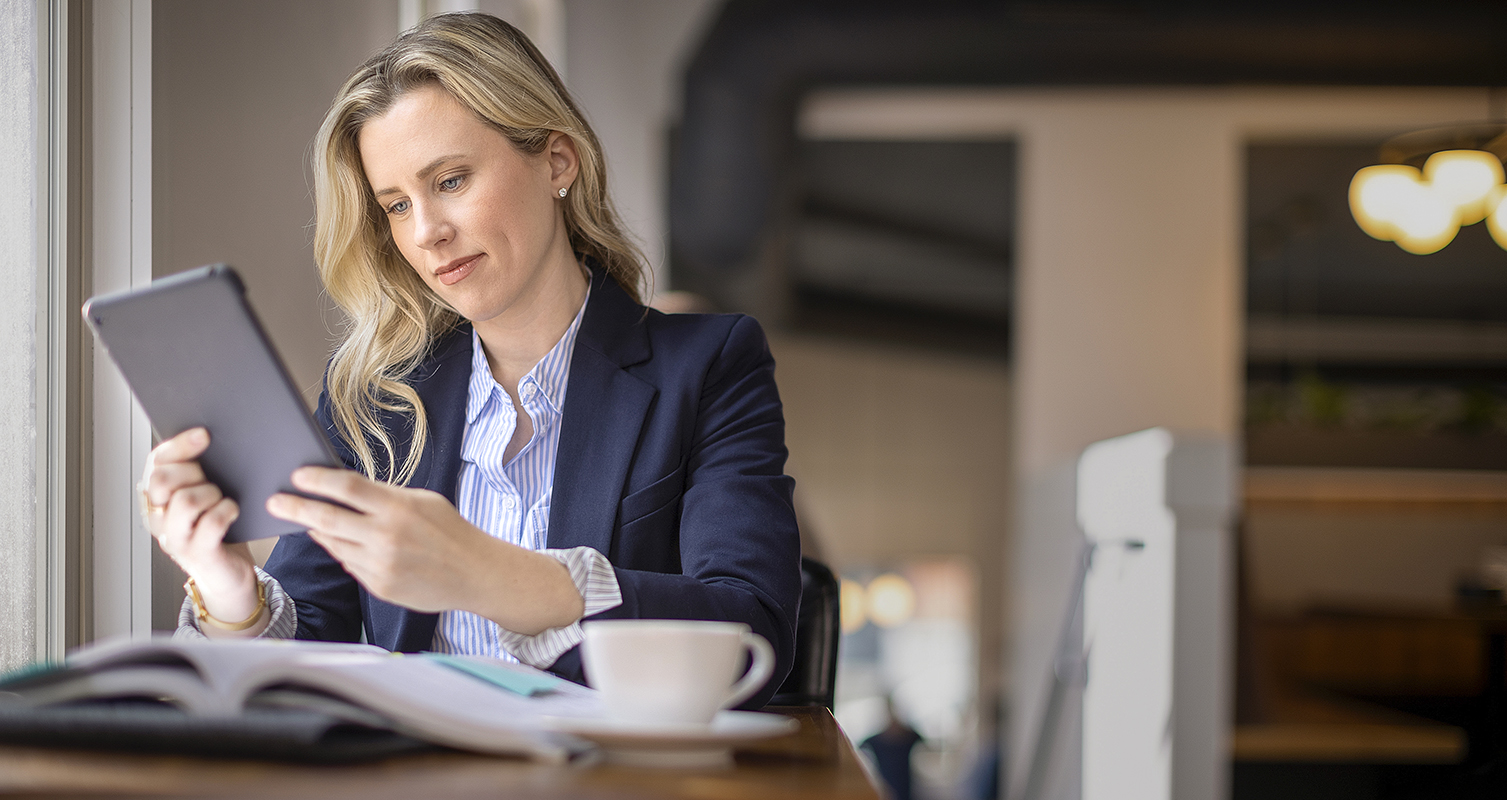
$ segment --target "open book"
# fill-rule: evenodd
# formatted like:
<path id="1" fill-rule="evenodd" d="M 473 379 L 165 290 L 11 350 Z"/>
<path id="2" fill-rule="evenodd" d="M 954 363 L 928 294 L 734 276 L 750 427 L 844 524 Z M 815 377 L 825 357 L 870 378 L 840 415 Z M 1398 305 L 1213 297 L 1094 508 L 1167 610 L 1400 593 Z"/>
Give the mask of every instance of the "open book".
<path id="1" fill-rule="evenodd" d="M 67 719 L 73 728 L 101 725 L 100 708 L 127 708 L 136 722 L 166 712 L 213 735 L 248 720 L 297 725 L 316 719 L 398 733 L 425 742 L 484 753 L 521 755 L 558 762 L 590 748 L 580 740 L 547 730 L 542 721 L 549 717 L 594 717 L 602 714 L 595 691 L 528 667 L 479 657 L 432 654 L 395 654 L 374 646 L 274 640 L 223 641 L 177 640 L 164 636 L 147 639 L 114 639 L 76 651 L 61 665 L 32 667 L 0 678 L 0 729 L 8 718 L 34 725 L 52 719 Z M 86 735 L 78 741 L 100 743 Z M 116 730 L 130 733 L 129 723 Z"/>

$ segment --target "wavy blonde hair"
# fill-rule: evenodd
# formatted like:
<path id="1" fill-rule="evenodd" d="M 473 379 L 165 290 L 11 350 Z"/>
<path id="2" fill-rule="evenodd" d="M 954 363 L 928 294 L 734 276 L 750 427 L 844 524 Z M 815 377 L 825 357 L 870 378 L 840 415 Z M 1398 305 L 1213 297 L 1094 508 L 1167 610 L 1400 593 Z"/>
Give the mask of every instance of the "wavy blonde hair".
<path id="1" fill-rule="evenodd" d="M 326 391 L 335 424 L 369 477 L 402 484 L 413 476 L 429 432 L 424 407 L 416 391 L 403 379 L 415 370 L 439 338 L 462 321 L 461 315 L 431 291 L 397 250 L 385 214 L 364 175 L 357 137 L 366 123 L 385 114 L 401 96 L 417 88 L 437 84 L 527 155 L 543 153 L 552 132 L 560 131 L 574 140 L 580 172 L 562 205 L 570 243 L 576 253 L 594 260 L 640 303 L 647 274 L 643 256 L 626 235 L 607 194 L 605 165 L 599 142 L 551 66 L 524 35 L 508 23 L 483 13 L 436 15 L 407 32 L 356 70 L 339 91 L 319 130 L 313 154 L 316 217 L 315 258 L 323 285 L 350 320 L 326 373 Z M 402 463 L 398 465 L 396 444 L 377 418 L 380 410 L 410 415 L 413 430 Z"/>

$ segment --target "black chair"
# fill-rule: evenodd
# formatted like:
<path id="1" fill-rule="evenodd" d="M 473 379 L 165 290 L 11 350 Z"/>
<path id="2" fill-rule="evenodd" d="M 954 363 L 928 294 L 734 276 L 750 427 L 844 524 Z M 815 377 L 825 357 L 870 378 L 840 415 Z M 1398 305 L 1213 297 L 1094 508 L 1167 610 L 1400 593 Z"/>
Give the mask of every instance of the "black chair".
<path id="1" fill-rule="evenodd" d="M 839 638 L 840 634 L 839 583 L 832 571 L 822 563 L 804 556 L 801 560 L 802 590 L 796 637 L 795 660 L 790 674 L 770 701 L 770 705 L 833 707 Z"/>

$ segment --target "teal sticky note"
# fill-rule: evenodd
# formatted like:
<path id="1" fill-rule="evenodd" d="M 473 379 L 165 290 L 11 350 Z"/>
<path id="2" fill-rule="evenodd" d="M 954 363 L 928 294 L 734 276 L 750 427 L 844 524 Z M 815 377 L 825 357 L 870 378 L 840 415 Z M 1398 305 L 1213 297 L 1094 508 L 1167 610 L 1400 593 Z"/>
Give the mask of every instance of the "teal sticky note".
<path id="1" fill-rule="evenodd" d="M 430 659 L 490 684 L 524 696 L 531 696 L 550 692 L 562 683 L 563 679 L 545 674 L 536 674 L 494 665 L 479 661 L 447 654 L 433 653 L 422 653 L 422 657 Z"/>
<path id="2" fill-rule="evenodd" d="M 61 662 L 41 661 L 0 674 L 0 688 L 25 684 L 39 678 L 64 671 L 67 667 Z"/>

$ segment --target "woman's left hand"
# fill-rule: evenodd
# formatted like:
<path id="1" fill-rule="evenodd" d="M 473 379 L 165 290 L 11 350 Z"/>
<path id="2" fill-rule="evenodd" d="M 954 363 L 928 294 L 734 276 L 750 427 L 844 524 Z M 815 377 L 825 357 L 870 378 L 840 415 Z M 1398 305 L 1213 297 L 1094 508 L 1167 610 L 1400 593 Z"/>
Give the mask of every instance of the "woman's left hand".
<path id="1" fill-rule="evenodd" d="M 508 630 L 529 635 L 579 620 L 585 604 L 563 564 L 551 557 L 495 539 L 464 519 L 447 499 L 434 492 L 379 483 L 350 470 L 304 467 L 292 473 L 293 485 L 301 491 L 339 501 L 350 509 L 281 492 L 268 500 L 266 509 L 275 516 L 299 524 L 368 590 L 385 601 L 421 611 L 467 610 L 491 619 Z"/>

